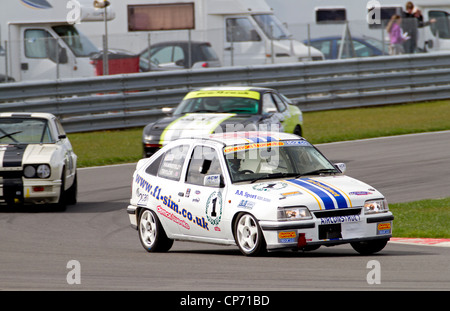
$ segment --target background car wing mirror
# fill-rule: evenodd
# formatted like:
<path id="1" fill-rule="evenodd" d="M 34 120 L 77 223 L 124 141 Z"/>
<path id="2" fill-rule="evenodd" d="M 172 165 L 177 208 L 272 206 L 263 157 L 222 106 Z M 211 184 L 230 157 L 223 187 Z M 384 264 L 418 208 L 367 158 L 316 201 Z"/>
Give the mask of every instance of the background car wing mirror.
<path id="1" fill-rule="evenodd" d="M 339 169 L 342 173 L 345 173 L 346 169 L 346 164 L 344 163 L 334 163 L 334 166 Z"/>
<path id="2" fill-rule="evenodd" d="M 203 184 L 204 186 L 213 187 L 219 188 L 224 187 L 223 178 L 221 174 L 216 174 L 212 175 L 206 175 L 204 178 Z"/>
<path id="3" fill-rule="evenodd" d="M 171 115 L 173 113 L 174 109 L 175 108 L 169 107 L 164 107 L 161 109 L 164 114 Z"/>

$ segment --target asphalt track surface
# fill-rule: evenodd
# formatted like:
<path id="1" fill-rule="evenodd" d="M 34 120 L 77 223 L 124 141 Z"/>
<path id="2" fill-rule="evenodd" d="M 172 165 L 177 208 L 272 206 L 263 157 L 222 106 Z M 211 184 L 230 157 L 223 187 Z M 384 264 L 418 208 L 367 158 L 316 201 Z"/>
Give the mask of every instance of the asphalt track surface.
<path id="1" fill-rule="evenodd" d="M 295 252 L 273 253 L 261 258 L 248 258 L 240 254 L 238 248 L 176 241 L 169 253 L 149 254 L 141 247 L 136 231 L 130 228 L 126 208 L 130 195 L 132 173 L 135 165 L 131 164 L 79 170 L 79 203 L 63 212 L 30 209 L 14 210 L 2 209 L 0 213 L 0 290 L 57 290 L 70 291 L 87 290 L 210 291 L 291 291 L 313 290 L 450 290 L 450 247 L 425 246 L 390 243 L 378 255 L 360 256 L 350 246 L 324 247 L 312 252 Z M 389 202 L 401 202 L 450 196 L 450 131 L 442 132 L 319 145 L 320 149 L 331 161 L 347 163 L 347 175 L 366 181 L 386 195 Z"/>

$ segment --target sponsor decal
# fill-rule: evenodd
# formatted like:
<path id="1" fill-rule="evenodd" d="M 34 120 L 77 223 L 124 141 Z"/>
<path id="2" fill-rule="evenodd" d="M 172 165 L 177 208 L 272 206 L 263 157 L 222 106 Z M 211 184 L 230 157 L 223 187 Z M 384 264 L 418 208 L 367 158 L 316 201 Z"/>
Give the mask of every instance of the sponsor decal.
<path id="1" fill-rule="evenodd" d="M 377 228 L 377 235 L 390 234 L 391 234 L 391 229 L 392 227 L 390 222 L 386 223 L 378 223 Z"/>
<path id="2" fill-rule="evenodd" d="M 281 193 L 281 196 L 283 196 L 279 198 L 280 200 L 284 199 L 288 197 L 299 195 L 300 195 L 303 193 L 299 191 L 290 191 L 292 192 Z"/>
<path id="3" fill-rule="evenodd" d="M 189 225 L 186 221 L 182 220 L 177 217 L 172 213 L 166 210 L 159 205 L 158 207 L 157 205 L 157 212 L 161 215 L 167 218 L 181 226 L 188 230 L 190 230 L 190 226 Z"/>
<path id="4" fill-rule="evenodd" d="M 139 186 L 141 190 L 148 193 L 148 195 L 145 199 L 147 202 L 152 197 L 158 201 L 162 202 L 163 205 L 169 208 L 173 211 L 173 216 L 170 216 L 170 219 L 179 224 L 178 220 L 174 219 L 177 217 L 175 215 L 181 216 L 186 219 L 204 229 L 209 231 L 208 223 L 206 222 L 204 217 L 199 217 L 195 216 L 189 211 L 184 208 L 179 207 L 179 205 L 173 200 L 171 195 L 165 195 L 162 193 L 162 188 L 158 186 L 153 187 L 150 183 L 138 174 L 137 174 L 135 179 L 135 183 Z M 142 193 L 140 190 L 140 196 L 138 199 L 142 199 Z M 185 228 L 189 226 L 181 225 Z M 168 218 L 167 215 L 163 215 Z"/>
<path id="5" fill-rule="evenodd" d="M 255 194 L 253 194 L 239 190 L 236 190 L 235 195 L 237 195 L 245 197 L 247 199 L 255 199 L 266 202 L 270 202 L 271 200 L 262 196 Z"/>
<path id="6" fill-rule="evenodd" d="M 309 142 L 301 140 L 294 140 L 292 141 L 284 141 L 285 145 L 294 145 L 307 146 L 311 146 L 311 144 Z"/>
<path id="7" fill-rule="evenodd" d="M 278 242 L 281 243 L 289 243 L 296 242 L 297 234 L 295 231 L 289 231 L 287 232 L 279 232 L 278 235 Z"/>
<path id="8" fill-rule="evenodd" d="M 351 222 L 358 222 L 361 220 L 360 215 L 349 215 L 345 216 L 338 216 L 332 217 L 320 218 L 320 224 L 333 224 Z"/>
<path id="9" fill-rule="evenodd" d="M 275 147 L 284 145 L 284 142 L 276 141 L 273 141 L 269 142 L 264 142 L 249 144 L 237 146 L 232 146 L 224 148 L 224 153 L 228 153 L 253 149 L 262 148 Z"/>
<path id="10" fill-rule="evenodd" d="M 255 203 L 251 201 L 247 200 L 241 200 L 237 207 L 240 208 L 248 209 L 252 209 L 254 207 Z"/>
<path id="11" fill-rule="evenodd" d="M 242 97 L 254 99 L 259 100 L 260 98 L 260 93 L 255 91 L 243 90 L 201 90 L 197 91 L 189 92 L 184 99 L 196 98 L 205 97 Z"/>
<path id="12" fill-rule="evenodd" d="M 364 191 L 355 191 L 353 192 L 349 192 L 349 195 L 369 195 L 373 194 L 372 192 Z"/>
<path id="13" fill-rule="evenodd" d="M 276 182 L 272 183 L 261 183 L 253 186 L 253 189 L 258 191 L 262 191 L 279 190 L 285 188 L 288 184 L 284 182 Z"/>

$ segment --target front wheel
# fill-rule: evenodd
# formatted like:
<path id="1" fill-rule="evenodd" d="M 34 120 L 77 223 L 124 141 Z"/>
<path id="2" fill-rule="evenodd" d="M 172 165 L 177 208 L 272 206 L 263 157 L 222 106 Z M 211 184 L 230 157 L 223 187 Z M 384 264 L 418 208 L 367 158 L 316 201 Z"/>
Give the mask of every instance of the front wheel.
<path id="1" fill-rule="evenodd" d="M 138 228 L 140 241 L 145 250 L 149 252 L 165 252 L 169 250 L 173 244 L 173 240 L 168 238 L 158 218 L 153 211 L 147 209 L 143 209 L 140 214 L 139 219 L 139 223 Z"/>
<path id="2" fill-rule="evenodd" d="M 376 240 L 364 241 L 351 243 L 351 245 L 355 251 L 356 251 L 362 255 L 370 255 L 378 252 L 382 250 L 387 244 L 389 240 L 390 239 L 378 239 Z"/>
<path id="3" fill-rule="evenodd" d="M 238 246 L 240 250 L 244 255 L 249 256 L 256 256 L 264 254 L 266 251 L 266 243 L 263 236 L 261 229 L 256 219 L 252 215 L 248 214 L 241 214 L 238 218 L 235 224 L 235 239 Z"/>

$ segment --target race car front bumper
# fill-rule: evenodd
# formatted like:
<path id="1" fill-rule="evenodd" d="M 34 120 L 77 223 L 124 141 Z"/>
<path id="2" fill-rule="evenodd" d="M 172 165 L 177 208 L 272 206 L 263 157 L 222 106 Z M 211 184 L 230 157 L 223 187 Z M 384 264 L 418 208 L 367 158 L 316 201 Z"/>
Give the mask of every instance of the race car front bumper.
<path id="1" fill-rule="evenodd" d="M 58 203 L 61 191 L 61 180 L 42 180 L 38 179 L 34 180 L 21 178 L 8 178 L 0 177 L 0 204 L 9 206 L 25 204 L 49 204 Z"/>
<path id="2" fill-rule="evenodd" d="M 330 246 L 367 240 L 384 239 L 389 239 L 392 235 L 392 224 L 394 217 L 389 211 L 378 215 L 359 215 L 353 218 L 339 217 L 328 218 L 326 219 L 314 218 L 310 220 L 294 221 L 261 221 L 259 222 L 265 238 L 268 250 L 285 249 L 301 249 L 310 246 L 316 246 L 325 245 Z"/>

